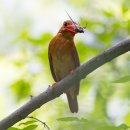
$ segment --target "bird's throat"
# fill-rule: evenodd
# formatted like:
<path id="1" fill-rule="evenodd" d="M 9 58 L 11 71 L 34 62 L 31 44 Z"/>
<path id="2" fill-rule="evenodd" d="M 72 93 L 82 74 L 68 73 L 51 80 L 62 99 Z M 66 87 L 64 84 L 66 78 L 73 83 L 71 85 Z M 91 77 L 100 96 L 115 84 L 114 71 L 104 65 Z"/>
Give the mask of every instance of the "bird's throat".
<path id="1" fill-rule="evenodd" d="M 65 31 L 69 32 L 74 35 L 77 33 L 73 30 L 69 28 L 65 28 Z"/>
<path id="2" fill-rule="evenodd" d="M 75 31 L 69 28 L 64 28 L 64 29 L 59 31 L 58 33 L 68 32 L 72 34 L 73 36 L 77 33 Z"/>

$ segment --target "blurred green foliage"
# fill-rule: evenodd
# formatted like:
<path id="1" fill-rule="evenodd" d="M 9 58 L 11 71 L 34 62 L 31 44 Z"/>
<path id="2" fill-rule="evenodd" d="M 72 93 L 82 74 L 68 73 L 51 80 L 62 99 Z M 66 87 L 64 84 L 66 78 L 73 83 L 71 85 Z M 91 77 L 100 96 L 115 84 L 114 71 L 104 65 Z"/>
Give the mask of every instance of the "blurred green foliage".
<path id="1" fill-rule="evenodd" d="M 114 81 L 112 82 L 119 83 L 129 82 L 130 80 L 130 75 L 125 75 L 127 76 L 121 77 L 118 79 L 117 79 Z"/>
<path id="2" fill-rule="evenodd" d="M 31 87 L 30 83 L 27 83 L 29 82 L 22 80 L 24 79 L 19 79 L 21 80 L 18 80 L 11 85 L 11 88 L 14 93 L 16 97 L 16 100 L 19 101 L 24 98 L 27 98 L 31 92 Z"/>
<path id="3" fill-rule="evenodd" d="M 52 129 L 59 130 L 80 130 L 78 129 L 87 130 L 129 130 L 130 122 L 130 87 L 129 83 L 130 79 L 130 57 L 129 53 L 128 53 L 121 56 L 99 68 L 85 78 L 81 83 L 80 93 L 78 97 L 79 106 L 79 110 L 78 114 L 74 114 L 70 113 L 66 99 L 66 97 L 62 96 L 57 99 L 46 104 L 42 107 L 33 113 L 32 115 L 46 122 L 48 126 Z M 25 25 L 21 25 L 20 24 L 21 28 L 15 27 L 17 31 L 12 32 L 15 36 L 11 42 L 10 40 L 6 49 L 5 53 L 0 53 L 0 63 L 8 64 L 7 68 L 13 69 L 15 73 L 14 79 L 6 85 L 7 89 L 11 90 L 11 97 L 14 97 L 16 105 L 25 101 L 30 98 L 30 95 L 36 95 L 45 90 L 49 84 L 52 84 L 53 82 L 49 67 L 48 58 L 48 45 L 50 41 L 54 34 L 48 31 L 40 33 L 37 37 L 31 36 L 30 29 L 31 22 L 24 22 Z M 130 33 L 130 0 L 114 0 L 116 1 L 108 0 L 98 0 L 100 1 L 92 0 L 80 0 L 82 1 L 67 0 L 66 3 L 69 8 L 73 8 L 77 13 L 77 15 L 80 14 L 79 21 L 82 26 L 84 26 L 87 24 L 86 30 L 84 34 L 80 35 L 81 37 L 75 40 L 81 63 L 81 64 L 95 56 L 106 49 L 112 46 L 120 41 L 128 38 Z M 7 130 L 34 130 L 32 129 L 40 130 L 44 129 L 44 126 L 38 123 L 34 122 L 30 119 L 29 121 L 22 121 L 14 126 Z M 55 25 L 55 21 L 52 21 L 53 25 Z M 43 3 L 48 1 L 42 0 Z M 50 10 L 51 13 L 54 10 Z"/>
<path id="4" fill-rule="evenodd" d="M 30 125 L 28 126 L 27 126 L 21 129 L 19 128 L 12 127 L 7 130 L 35 130 L 37 127 L 37 125 Z"/>

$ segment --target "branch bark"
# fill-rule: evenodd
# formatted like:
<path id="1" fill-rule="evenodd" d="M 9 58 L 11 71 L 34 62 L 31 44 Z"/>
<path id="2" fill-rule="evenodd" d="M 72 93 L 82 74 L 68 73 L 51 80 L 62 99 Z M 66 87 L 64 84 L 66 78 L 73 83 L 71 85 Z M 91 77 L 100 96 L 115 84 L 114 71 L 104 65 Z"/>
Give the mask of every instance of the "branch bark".
<path id="1" fill-rule="evenodd" d="M 89 74 L 104 64 L 121 55 L 124 53 L 128 52 L 130 49 L 130 39 L 129 39 L 122 41 L 109 49 L 106 50 L 102 53 L 93 58 L 87 62 L 83 64 L 74 71 L 74 73 L 69 75 L 62 80 L 56 83 L 55 88 L 49 86 L 45 92 L 43 92 L 37 96 L 34 97 L 26 103 L 11 114 L 0 121 L 0 130 L 6 130 L 13 125 L 19 121 L 25 118 L 31 113 L 35 110 L 40 107 L 44 104 L 58 97 L 70 87 L 68 86 L 70 86 L 82 79 L 83 79 Z"/>

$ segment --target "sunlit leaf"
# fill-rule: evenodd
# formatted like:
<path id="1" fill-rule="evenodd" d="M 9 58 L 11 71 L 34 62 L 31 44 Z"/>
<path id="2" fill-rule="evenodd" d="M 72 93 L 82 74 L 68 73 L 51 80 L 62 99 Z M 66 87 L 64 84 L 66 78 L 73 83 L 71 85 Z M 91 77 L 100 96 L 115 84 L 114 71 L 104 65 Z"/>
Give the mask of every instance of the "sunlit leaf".
<path id="1" fill-rule="evenodd" d="M 64 118 L 59 118 L 56 120 L 61 121 L 78 121 L 80 120 L 76 117 L 62 117 Z"/>
<path id="2" fill-rule="evenodd" d="M 127 130 L 129 127 L 130 129 L 130 127 L 125 124 L 122 124 L 116 128 L 118 128 L 118 130 Z"/>
<path id="3" fill-rule="evenodd" d="M 34 130 L 39 126 L 37 125 L 31 125 L 29 126 L 28 126 L 22 129 L 23 130 Z"/>
<path id="4" fill-rule="evenodd" d="M 126 124 L 130 126 L 130 113 L 128 113 L 125 118 L 125 120 Z"/>
<path id="5" fill-rule="evenodd" d="M 22 39 L 26 40 L 33 44 L 38 45 L 44 45 L 48 43 L 52 37 L 51 33 L 45 32 L 47 33 L 42 34 L 39 38 L 34 38 L 29 35 L 28 32 L 24 30 L 20 35 L 19 38 L 19 40 Z"/>
<path id="6" fill-rule="evenodd" d="M 108 17 L 112 17 L 113 15 L 113 13 L 112 12 L 108 10 L 104 10 L 103 13 L 105 15 Z"/>
<path id="7" fill-rule="evenodd" d="M 116 83 L 120 83 L 129 82 L 130 80 L 130 75 L 125 75 L 127 76 L 120 77 L 120 78 L 115 80 L 115 81 L 112 82 Z"/>
<path id="8" fill-rule="evenodd" d="M 41 44 L 39 45 L 44 45 L 48 43 L 49 43 L 49 42 L 52 37 L 53 36 L 49 33 L 46 33 L 44 34 L 38 39 L 33 38 L 28 36 L 27 40 L 28 40 L 33 44 L 37 44 L 35 45 Z"/>
<path id="9" fill-rule="evenodd" d="M 87 119 L 83 118 L 80 119 L 76 117 L 62 117 L 64 118 L 59 118 L 56 120 L 61 121 L 77 121 L 84 122 L 89 121 Z"/>
<path id="10" fill-rule="evenodd" d="M 21 130 L 21 129 L 13 127 L 11 127 L 6 130 Z"/>
<path id="11" fill-rule="evenodd" d="M 1 4 L 2 20 L 0 23 L 1 32 L 0 36 L 1 40 L 0 57 L 5 61 L 0 60 L 0 67 L 1 95 L 1 114 L 4 107 L 10 107 L 11 99 L 19 101 L 31 95 L 31 89 L 33 92 L 37 91 L 41 92 L 43 87 L 53 83 L 48 78 L 50 74 L 48 59 L 48 44 L 61 27 L 57 25 L 58 21 L 62 26 L 62 21 L 57 19 L 64 17 L 62 13 L 58 13 L 58 18 L 50 22 L 46 23 L 48 18 L 44 18 L 44 14 L 49 15 L 49 20 L 54 18 L 50 16 L 55 14 L 53 13 L 49 13 L 51 7 L 53 9 L 61 5 L 72 6 L 73 10 L 67 10 L 76 23 L 81 23 L 80 26 L 86 26 L 85 33 L 80 35 L 79 34 L 75 35 L 75 41 L 78 54 L 80 58 L 81 64 L 108 48 L 113 46 L 120 41 L 129 37 L 130 33 L 130 0 L 118 0 L 114 1 L 110 0 L 102 1 L 98 1 L 94 4 L 95 0 L 79 0 L 81 1 L 70 0 L 63 3 L 54 1 L 49 2 L 44 0 L 42 1 L 33 1 L 33 8 L 29 8 L 30 4 L 23 1 L 16 3 L 14 0 L 12 4 L 5 2 Z M 43 108 L 44 110 L 37 111 L 38 116 L 42 116 L 48 120 L 56 130 L 125 130 L 129 127 L 124 124 L 117 126 L 118 122 L 127 123 L 125 124 L 130 125 L 130 115 L 129 113 L 123 116 L 117 113 L 121 111 L 112 110 L 120 118 L 114 118 L 114 115 L 107 111 L 111 108 L 111 101 L 113 104 L 113 99 L 121 99 L 126 101 L 123 102 L 124 106 L 129 106 L 130 92 L 129 82 L 130 80 L 130 74 L 119 78 L 115 76 L 122 74 L 129 73 L 130 71 L 129 67 L 130 55 L 127 54 L 115 59 L 113 64 L 111 61 L 98 69 L 91 75 L 82 80 L 80 85 L 81 87 L 78 98 L 79 106 L 79 111 L 76 115 L 80 117 L 70 117 L 72 116 L 68 110 L 68 104 L 64 98 L 59 98 L 53 101 L 56 103 L 50 102 Z M 25 75 L 21 76 L 21 80 L 15 77 L 15 71 L 21 75 L 21 68 L 25 68 L 28 66 L 30 71 L 30 66 L 27 65 L 33 61 L 41 65 L 43 69 L 39 73 L 33 74 L 28 71 L 26 72 L 27 76 Z M 19 124 L 18 128 L 12 127 L 8 130 L 29 130 L 38 129 L 34 121 L 26 121 Z M 6 105 L 6 99 L 8 91 L 6 88 L 7 83 L 11 87 L 12 93 L 9 95 L 16 95 L 12 98 L 9 98 Z M 52 28 L 52 32 L 45 32 L 48 27 Z M 49 11 L 43 12 L 44 4 Z M 118 85 L 115 83 L 124 83 L 119 85 L 124 87 L 112 87 Z M 117 109 L 120 109 L 120 103 L 117 103 Z M 55 123 L 56 117 L 64 117 L 59 119 Z M 14 7 L 21 4 L 20 9 Z M 55 29 L 57 30 L 53 36 L 52 35 Z M 78 40 L 78 36 L 82 39 L 84 40 Z M 109 81 L 113 79 L 113 84 Z M 76 12 L 72 12 L 70 11 L 76 10 Z M 42 21 L 43 26 L 40 25 Z M 34 78 L 28 78 L 32 76 Z M 35 86 L 32 89 L 31 86 Z M 42 20 L 44 19 L 45 23 Z"/>
<path id="12" fill-rule="evenodd" d="M 20 123 L 19 126 L 22 125 L 28 125 L 36 122 L 38 122 L 34 120 L 32 121 L 28 121 Z"/>
<path id="13" fill-rule="evenodd" d="M 117 126 L 110 126 L 108 125 L 99 127 L 97 130 L 127 130 L 129 127 L 124 124 L 121 125 L 116 127 Z"/>

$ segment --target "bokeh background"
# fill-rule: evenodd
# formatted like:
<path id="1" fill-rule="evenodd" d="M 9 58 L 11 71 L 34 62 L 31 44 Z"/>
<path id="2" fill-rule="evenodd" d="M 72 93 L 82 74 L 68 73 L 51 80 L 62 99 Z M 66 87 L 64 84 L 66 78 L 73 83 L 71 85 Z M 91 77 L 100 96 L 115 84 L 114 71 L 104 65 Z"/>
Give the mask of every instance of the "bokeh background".
<path id="1" fill-rule="evenodd" d="M 29 100 L 30 100 L 30 95 L 37 95 L 47 89 L 48 85 L 54 83 L 50 72 L 48 60 L 48 45 L 51 39 L 58 31 L 64 20 L 69 19 L 65 11 L 66 10 L 76 22 L 79 22 L 81 26 L 86 26 L 86 30 L 84 34 L 80 34 L 76 35 L 75 40 L 76 45 L 80 58 L 81 64 L 102 52 L 106 49 L 129 37 L 130 29 L 130 0 L 53 0 L 0 0 L 0 119 L 2 119 L 18 108 Z M 127 53 L 106 64 L 87 76 L 87 78 L 81 81 L 80 93 L 78 97 L 79 105 L 79 112 L 75 114 L 70 113 L 65 95 L 63 94 L 58 98 L 46 104 L 31 114 L 29 114 L 39 119 L 46 122 L 49 127 L 54 130 L 80 130 L 78 129 L 87 130 L 127 130 L 130 125 L 130 53 Z M 38 122 L 34 122 L 30 119 L 26 119 L 9 129 L 12 130 L 43 130 L 44 126 Z"/>

